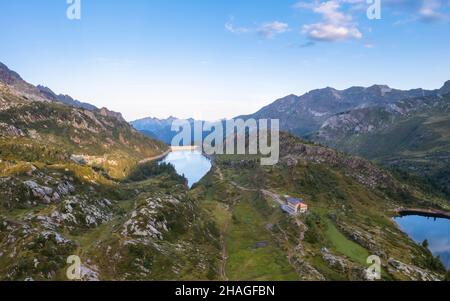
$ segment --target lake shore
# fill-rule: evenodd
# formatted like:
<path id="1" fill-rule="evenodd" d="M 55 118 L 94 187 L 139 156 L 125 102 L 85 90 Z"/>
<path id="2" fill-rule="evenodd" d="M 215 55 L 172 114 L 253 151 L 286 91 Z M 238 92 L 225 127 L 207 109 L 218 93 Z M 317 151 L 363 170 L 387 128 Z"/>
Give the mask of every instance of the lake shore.
<path id="1" fill-rule="evenodd" d="M 156 156 L 144 159 L 138 162 L 140 164 L 144 164 L 152 161 L 156 161 L 162 159 L 168 155 L 172 152 L 172 149 L 170 149 L 161 154 Z"/>
<path id="2" fill-rule="evenodd" d="M 441 210 L 435 209 L 412 208 L 411 208 L 399 208 L 395 210 L 396 215 L 401 216 L 417 215 L 421 216 L 430 217 L 443 218 L 450 219 L 450 211 Z"/>

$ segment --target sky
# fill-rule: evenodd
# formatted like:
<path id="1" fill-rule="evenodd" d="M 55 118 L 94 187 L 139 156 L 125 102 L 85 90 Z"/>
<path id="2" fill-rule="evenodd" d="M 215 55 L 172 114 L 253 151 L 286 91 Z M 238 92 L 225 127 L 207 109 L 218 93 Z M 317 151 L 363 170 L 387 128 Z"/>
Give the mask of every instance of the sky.
<path id="1" fill-rule="evenodd" d="M 0 0 L 0 61 L 19 73 L 28 83 L 46 85 L 58 93 L 68 94 L 77 99 L 122 113 L 127 120 L 150 117 L 166 118 L 170 116 L 214 120 L 252 113 L 277 99 L 290 94 L 300 95 L 314 89 L 329 87 L 343 89 L 353 86 L 370 86 L 374 84 L 386 84 L 394 88 L 407 89 L 420 87 L 430 89 L 440 88 L 450 77 L 450 0 L 381 0 L 381 19 L 368 18 L 368 0 L 88 0 Z M 73 1 L 80 1 L 80 19 L 68 19 L 67 11 Z"/>

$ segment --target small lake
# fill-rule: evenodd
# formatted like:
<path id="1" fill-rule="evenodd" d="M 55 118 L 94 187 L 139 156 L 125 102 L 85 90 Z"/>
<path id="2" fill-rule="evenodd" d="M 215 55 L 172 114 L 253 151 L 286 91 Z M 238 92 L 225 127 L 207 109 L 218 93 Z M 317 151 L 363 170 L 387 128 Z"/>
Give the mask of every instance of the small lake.
<path id="1" fill-rule="evenodd" d="M 200 151 L 192 150 L 184 150 L 180 151 L 176 151 L 172 152 L 165 157 L 161 162 L 172 164 L 175 168 L 179 175 L 184 175 L 187 179 L 189 188 L 191 188 L 194 184 L 198 182 L 211 170 L 212 166 L 211 161 L 203 155 Z"/>
<path id="2" fill-rule="evenodd" d="M 427 217 L 411 215 L 396 218 L 395 221 L 399 224 L 400 228 L 419 244 L 421 244 L 426 238 L 429 242 L 429 248 L 435 256 L 440 256 L 442 261 L 448 269 L 450 266 L 450 219 Z"/>

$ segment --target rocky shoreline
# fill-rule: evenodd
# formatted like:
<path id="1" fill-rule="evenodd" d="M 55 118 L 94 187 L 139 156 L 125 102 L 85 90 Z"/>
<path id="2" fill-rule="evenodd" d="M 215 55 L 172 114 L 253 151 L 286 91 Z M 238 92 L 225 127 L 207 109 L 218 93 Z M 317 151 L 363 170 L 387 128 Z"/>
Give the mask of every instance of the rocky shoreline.
<path id="1" fill-rule="evenodd" d="M 450 211 L 434 209 L 411 208 L 399 208 L 395 210 L 396 214 L 396 215 L 401 216 L 416 215 L 429 217 L 442 218 L 450 219 Z"/>

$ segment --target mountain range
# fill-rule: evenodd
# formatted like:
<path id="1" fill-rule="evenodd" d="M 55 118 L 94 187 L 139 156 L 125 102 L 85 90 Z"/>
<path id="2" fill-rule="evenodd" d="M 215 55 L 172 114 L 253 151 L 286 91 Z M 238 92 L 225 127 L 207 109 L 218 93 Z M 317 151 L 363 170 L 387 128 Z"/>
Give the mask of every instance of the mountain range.
<path id="1" fill-rule="evenodd" d="M 169 152 L 167 144 L 139 133 L 117 113 L 105 109 L 90 109 L 60 102 L 49 89 L 39 88 L 28 83 L 2 64 L 0 75 L 0 280 L 67 280 L 67 257 L 75 255 L 81 257 L 81 280 L 366 280 L 367 257 L 375 253 L 382 261 L 382 280 L 443 280 L 447 271 L 440 261 L 426 247 L 416 243 L 400 230 L 392 218 L 399 207 L 450 209 L 449 200 L 370 161 L 301 139 L 288 133 L 280 133 L 280 162 L 273 166 L 260 166 L 258 156 L 248 155 L 238 156 L 220 155 L 211 157 L 212 170 L 190 190 L 184 177 L 177 174 L 173 166 L 154 162 Z M 416 116 L 415 111 L 431 112 L 427 124 L 434 121 L 436 130 L 442 126 L 433 117 L 436 111 L 445 115 L 447 96 L 424 93 L 413 101 L 396 101 L 395 111 L 407 112 L 403 116 Z M 280 203 L 286 194 L 303 199 L 309 206 L 309 213 L 298 216 L 289 216 L 280 211 Z M 148 119 L 146 124 L 155 125 L 154 136 L 171 123 L 173 117 L 166 121 Z"/>
<path id="2" fill-rule="evenodd" d="M 49 88 L 41 85 L 38 85 L 37 87 L 39 91 L 49 99 L 54 101 L 63 103 L 64 104 L 78 108 L 81 108 L 93 111 L 97 110 L 99 109 L 95 106 L 91 104 L 79 101 L 74 99 L 70 96 L 61 94 L 57 95 Z"/>
<path id="3" fill-rule="evenodd" d="M 157 139 L 166 143 L 169 145 L 176 134 L 177 133 L 172 131 L 172 126 L 173 122 L 181 119 L 171 116 L 166 119 L 161 119 L 149 117 L 130 122 L 131 125 L 136 129 L 140 131 L 144 134 L 150 137 Z M 192 118 L 187 120 L 191 125 L 196 121 Z"/>
<path id="4" fill-rule="evenodd" d="M 49 89 L 38 88 L 26 82 L 15 72 L 8 69 L 5 65 L 0 64 L 0 137 L 4 138 L 0 152 L 3 158 L 14 157 L 14 159 L 28 161 L 32 158 L 57 163 L 76 158 L 103 169 L 112 177 L 123 177 L 138 161 L 161 154 L 167 150 L 167 146 L 160 142 L 146 137 L 134 129 L 125 121 L 120 113 L 112 112 L 105 108 L 100 109 L 74 101 L 69 104 L 60 100 L 70 98 L 66 96 L 57 96 Z"/>
<path id="5" fill-rule="evenodd" d="M 443 95 L 449 93 L 450 89 L 450 81 L 447 81 L 442 88 L 434 90 L 425 90 L 420 88 L 409 90 L 401 90 L 391 88 L 385 85 L 374 85 L 368 88 L 362 87 L 353 87 L 343 90 L 338 90 L 330 87 L 314 90 L 301 96 L 289 95 L 280 99 L 252 114 L 234 117 L 233 119 L 279 119 L 281 128 L 284 131 L 289 132 L 299 137 L 307 137 L 314 134 L 319 131 L 328 120 L 336 115 L 353 110 L 371 107 L 380 107 L 394 104 L 399 101 L 412 98 Z M 179 119 L 172 116 L 166 119 L 160 119 L 151 117 L 137 120 L 130 122 L 134 127 L 141 131 L 147 131 L 157 135 L 159 130 L 163 132 L 160 136 L 166 138 L 162 140 L 167 140 L 169 129 L 173 121 Z"/>
<path id="6" fill-rule="evenodd" d="M 367 88 L 363 87 L 353 87 L 343 90 L 339 90 L 332 88 L 327 88 L 314 90 L 301 96 L 291 95 L 282 98 L 263 108 L 254 114 L 236 117 L 246 119 L 250 118 L 259 119 L 279 119 L 282 130 L 292 133 L 300 137 L 304 137 L 315 133 L 325 124 L 327 120 L 335 115 L 352 110 L 370 107 L 376 107 L 389 105 L 408 98 L 421 97 L 443 94 L 449 89 L 450 82 L 447 82 L 441 89 L 435 90 L 414 89 L 410 90 L 400 90 L 391 88 L 385 85 L 375 85 Z"/>
<path id="7" fill-rule="evenodd" d="M 409 98 L 393 103 L 375 107 L 356 109 L 336 115 L 328 119 L 317 133 L 309 138 L 315 141 L 345 152 L 358 155 L 377 162 L 389 167 L 421 178 L 431 185 L 434 189 L 443 191 L 450 198 L 450 94 L 443 95 L 446 91 L 441 88 L 440 93 L 424 97 Z"/>
<path id="8" fill-rule="evenodd" d="M 370 87 L 353 87 L 343 90 L 328 88 L 314 90 L 301 96 L 289 95 L 276 101 L 253 114 L 238 116 L 233 119 L 279 119 L 281 129 L 294 135 L 378 162 L 385 165 L 417 176 L 448 195 L 450 190 L 449 163 L 450 140 L 448 135 L 449 119 L 449 105 L 450 81 L 447 81 L 440 89 L 432 90 L 419 89 L 405 90 L 394 89 L 384 85 L 374 85 Z M 175 134 L 171 130 L 171 124 L 177 118 L 172 117 L 163 120 L 148 118 L 131 122 L 134 128 L 169 144 Z"/>

